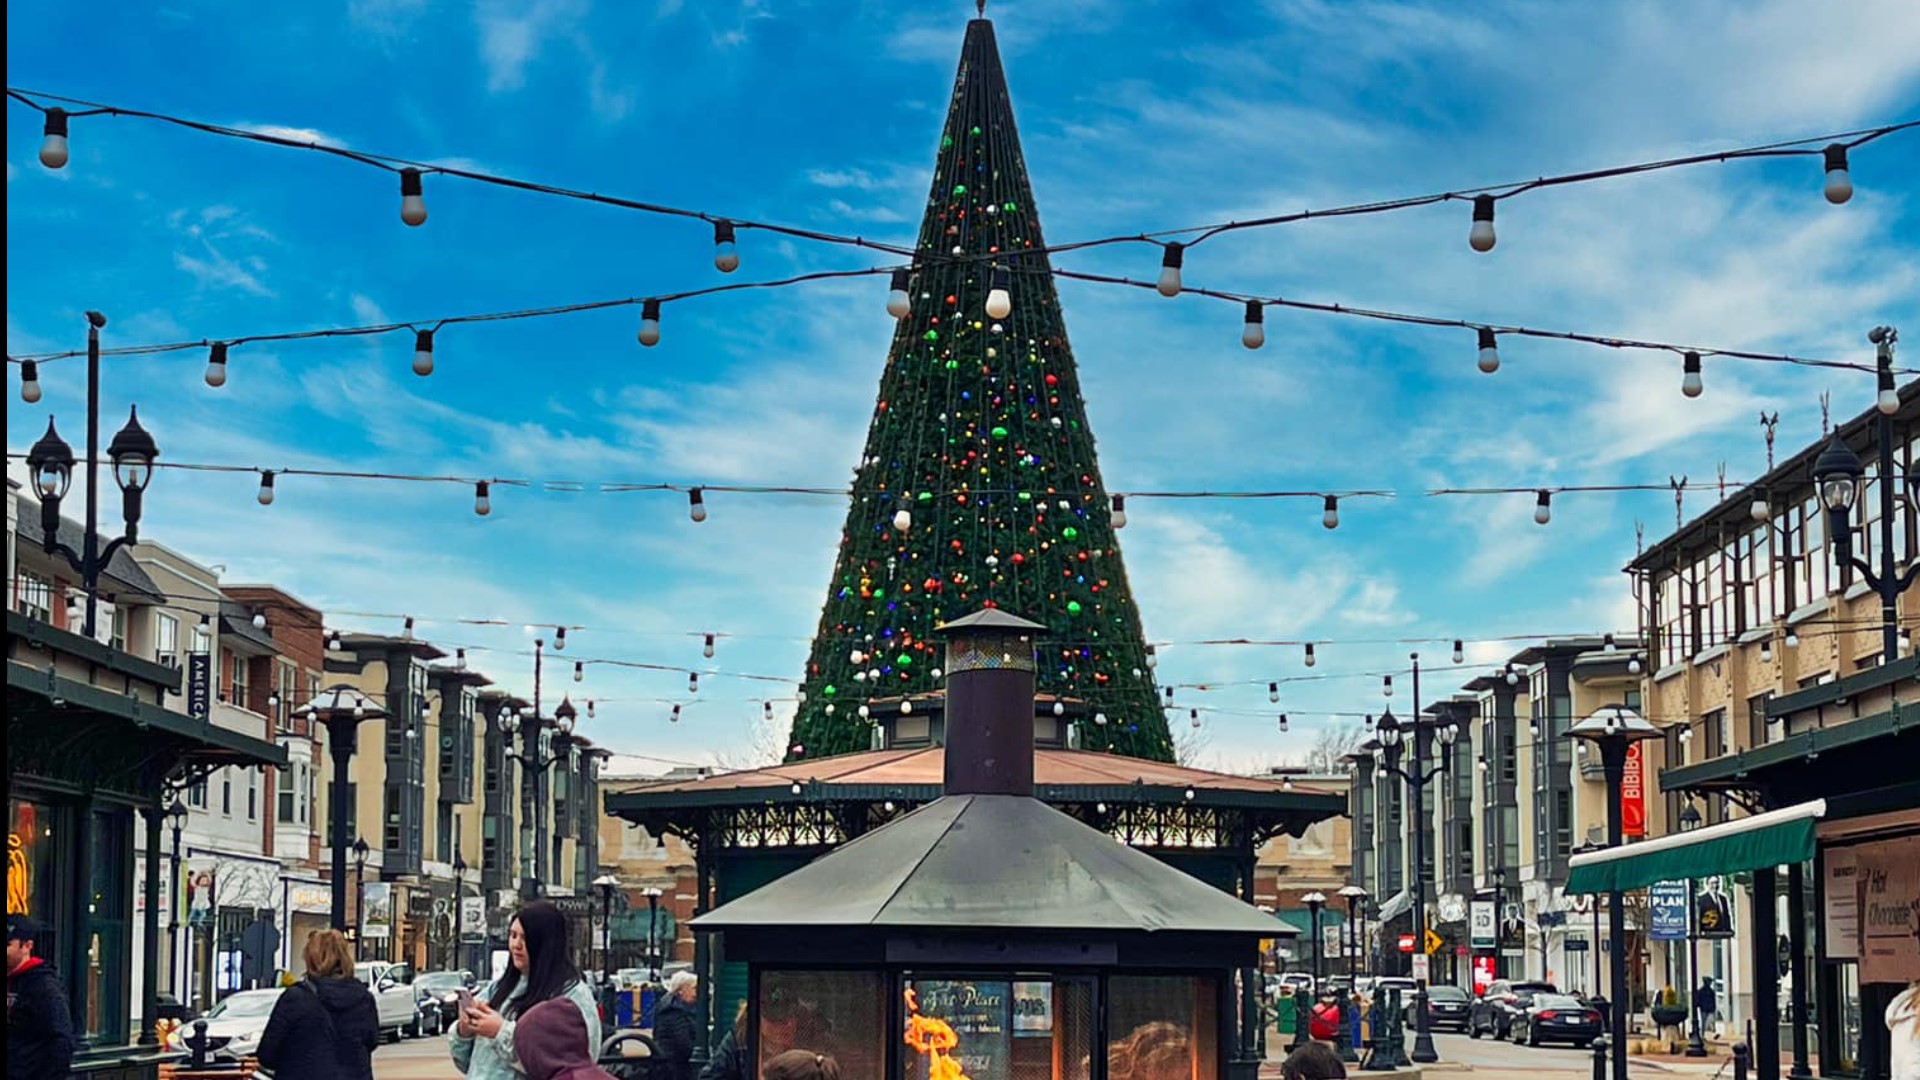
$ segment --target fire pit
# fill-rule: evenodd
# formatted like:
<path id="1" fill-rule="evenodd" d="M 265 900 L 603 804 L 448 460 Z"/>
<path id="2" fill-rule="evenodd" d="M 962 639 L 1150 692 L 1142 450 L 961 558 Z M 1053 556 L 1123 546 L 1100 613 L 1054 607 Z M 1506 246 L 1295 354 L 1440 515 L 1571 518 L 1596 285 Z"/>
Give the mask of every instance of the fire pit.
<path id="1" fill-rule="evenodd" d="M 748 1005 L 741 1030 L 755 1069 L 785 1050 L 803 1049 L 837 1058 L 844 1076 L 882 1080 L 1222 1080 L 1232 1039 L 1231 972 L 1257 963 L 1259 941 L 1277 931 L 1273 920 L 1246 904 L 1037 800 L 1033 797 L 1034 623 L 991 609 L 947 624 L 945 796 L 695 920 L 695 929 L 720 932 L 725 959 L 748 964 Z"/>

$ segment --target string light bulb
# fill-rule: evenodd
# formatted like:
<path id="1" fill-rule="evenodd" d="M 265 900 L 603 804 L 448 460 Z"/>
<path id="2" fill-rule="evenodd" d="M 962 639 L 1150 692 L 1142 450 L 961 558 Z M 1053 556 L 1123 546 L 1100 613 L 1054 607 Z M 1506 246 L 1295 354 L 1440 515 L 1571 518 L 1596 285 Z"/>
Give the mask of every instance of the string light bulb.
<path id="1" fill-rule="evenodd" d="M 477 481 L 475 489 L 475 499 L 474 512 L 479 516 L 485 517 L 491 513 L 490 493 L 490 484 L 486 481 Z"/>
<path id="2" fill-rule="evenodd" d="M 1760 658 L 1763 663 L 1770 663 L 1773 658 L 1773 651 L 1770 639 L 1762 639 L 1760 650 Z"/>
<path id="3" fill-rule="evenodd" d="M 714 221 L 715 250 L 714 265 L 717 270 L 723 273 L 731 273 L 740 266 L 740 258 L 737 251 L 734 223 L 725 219 Z"/>
<path id="4" fill-rule="evenodd" d="M 1156 285 L 1157 291 L 1163 296 L 1171 298 L 1179 295 L 1182 291 L 1181 268 L 1183 264 L 1184 244 L 1177 242 L 1169 242 L 1164 248 L 1162 266 Z"/>
<path id="5" fill-rule="evenodd" d="M 1250 300 L 1246 302 L 1245 317 L 1241 341 L 1244 347 L 1250 350 L 1260 349 L 1265 343 L 1264 318 L 1264 306 L 1259 300 Z"/>
<path id="6" fill-rule="evenodd" d="M 1787 632 L 1784 639 L 1784 644 L 1790 648 L 1796 648 L 1799 644 L 1799 639 L 1796 631 L 1790 628 Z"/>
<path id="7" fill-rule="evenodd" d="M 1823 152 L 1825 169 L 1824 196 L 1831 205 L 1842 205 L 1850 200 L 1854 191 L 1849 172 L 1847 149 L 1844 145 L 1835 143 L 1825 148 Z"/>
<path id="8" fill-rule="evenodd" d="M 906 715 L 913 713 L 913 708 L 911 700 L 902 698 L 899 710 L 901 714 Z"/>
<path id="9" fill-rule="evenodd" d="M 1497 343 L 1497 337 L 1493 329 L 1486 327 L 1478 329 L 1478 353 L 1477 366 L 1480 371 L 1487 374 L 1492 374 L 1498 371 L 1501 363 Z"/>
<path id="10" fill-rule="evenodd" d="M 343 650 L 343 641 L 337 628 L 329 631 L 329 635 L 326 644 L 327 651 L 338 652 Z"/>
<path id="11" fill-rule="evenodd" d="M 1495 247 L 1497 239 L 1494 226 L 1495 201 L 1493 196 L 1488 194 L 1475 195 L 1473 203 L 1472 224 L 1469 235 L 1469 244 L 1475 252 L 1485 253 L 1490 251 Z"/>
<path id="12" fill-rule="evenodd" d="M 1270 703 L 1277 703 L 1279 700 L 1279 694 L 1277 682 L 1269 682 L 1268 687 L 1268 694 Z"/>
<path id="13" fill-rule="evenodd" d="M 1459 639 L 1454 639 L 1451 657 L 1453 663 L 1458 664 L 1464 662 L 1464 654 L 1463 641 Z"/>
<path id="14" fill-rule="evenodd" d="M 584 678 L 584 661 L 576 661 L 574 667 L 573 678 L 576 683 L 582 682 Z"/>
<path id="15" fill-rule="evenodd" d="M 688 689 L 689 693 L 697 693 L 699 689 L 699 677 L 697 672 L 689 672 L 688 685 Z"/>
<path id="16" fill-rule="evenodd" d="M 1536 504 L 1533 515 L 1533 519 L 1536 524 L 1544 526 L 1550 523 L 1552 515 L 1551 506 L 1551 492 L 1546 489 L 1539 489 L 1536 494 Z"/>
<path id="17" fill-rule="evenodd" d="M 641 322 L 637 337 L 641 346 L 650 347 L 657 345 L 661 336 L 659 323 L 661 303 L 656 297 L 643 300 Z"/>
<path id="18" fill-rule="evenodd" d="M 467 662 L 466 651 L 464 647 L 456 649 L 455 669 L 461 671 L 466 670 Z"/>
<path id="19" fill-rule="evenodd" d="M 1701 357 L 1696 351 L 1687 351 L 1683 357 L 1683 370 L 1682 393 L 1689 398 L 1699 398 L 1704 391 Z"/>
<path id="20" fill-rule="evenodd" d="M 1304 662 L 1305 666 L 1310 668 L 1315 666 L 1317 661 L 1314 643 L 1309 642 L 1304 644 Z"/>
<path id="21" fill-rule="evenodd" d="M 895 532 L 906 533 L 912 528 L 912 516 L 905 496 L 902 496 L 897 508 L 891 518 L 891 523 Z"/>
<path id="22" fill-rule="evenodd" d="M 1505 666 L 1504 675 L 1505 681 L 1510 685 L 1516 685 L 1520 682 L 1519 674 L 1510 663 Z"/>
<path id="23" fill-rule="evenodd" d="M 1749 510 L 1750 517 L 1757 522 L 1767 522 L 1771 516 L 1769 502 L 1765 494 L 1756 494 L 1750 505 Z"/>
<path id="24" fill-rule="evenodd" d="M 911 311 L 911 299 L 908 292 L 909 278 L 909 271 L 905 269 L 896 269 L 891 272 L 889 290 L 886 302 L 886 309 L 889 315 L 897 319 L 905 318 Z"/>
<path id="25" fill-rule="evenodd" d="M 773 721 L 773 710 L 771 701 L 763 702 L 763 719 L 768 722 Z"/>
<path id="26" fill-rule="evenodd" d="M 1064 716 L 1066 710 L 1064 704 L 1057 700 L 1053 703 L 1051 711 L 1053 715 L 1057 717 Z"/>
<path id="27" fill-rule="evenodd" d="M 696 487 L 689 490 L 690 519 L 696 523 L 704 522 L 708 516 L 703 497 L 703 489 Z"/>
<path id="28" fill-rule="evenodd" d="M 1115 530 L 1124 529 L 1128 521 L 1125 509 L 1125 496 L 1116 494 L 1111 497 L 1110 523 Z"/>
<path id="29" fill-rule="evenodd" d="M 1157 668 L 1158 661 L 1157 652 L 1157 646 L 1148 643 L 1145 647 L 1145 653 L 1147 668 L 1152 669 Z"/>
<path id="30" fill-rule="evenodd" d="M 1644 666 L 1638 653 L 1629 658 L 1628 668 L 1629 674 L 1640 674 L 1643 670 Z"/>
<path id="31" fill-rule="evenodd" d="M 276 474 L 272 471 L 263 470 L 261 473 L 260 484 L 257 494 L 257 502 L 263 506 L 269 506 L 273 504 L 275 497 L 275 480 Z"/>
<path id="32" fill-rule="evenodd" d="M 1095 712 L 1094 721 L 1097 726 L 1106 726 L 1109 722 L 1107 715 L 1103 712 Z"/>
<path id="33" fill-rule="evenodd" d="M 38 377 L 38 367 L 37 362 L 29 360 L 21 363 L 21 396 L 23 401 L 28 404 L 36 404 L 42 399 L 42 390 Z"/>
<path id="34" fill-rule="evenodd" d="M 1390 673 L 1383 676 L 1383 696 L 1389 698 L 1393 697 L 1393 677 Z"/>
<path id="35" fill-rule="evenodd" d="M 702 652 L 704 657 L 710 659 L 714 657 L 716 649 L 716 638 L 714 634 L 705 634 L 704 639 Z"/>
<path id="36" fill-rule="evenodd" d="M 40 164 L 49 169 L 61 169 L 68 163 L 70 156 L 68 138 L 68 114 L 63 108 L 51 107 L 44 112 L 43 141 L 39 154 Z"/>
<path id="37" fill-rule="evenodd" d="M 1890 363 L 1884 363 L 1879 366 L 1877 374 L 1878 388 L 1876 399 L 1876 406 L 1881 415 L 1892 416 L 1898 413 L 1900 406 L 1900 397 Z"/>
<path id="38" fill-rule="evenodd" d="M 434 345 L 433 341 L 434 331 L 430 329 L 418 329 L 416 333 L 416 343 L 412 363 L 412 369 L 415 374 L 423 377 L 430 376 L 434 370 Z"/>
<path id="39" fill-rule="evenodd" d="M 1611 632 L 1607 632 L 1603 636 L 1602 648 L 1604 652 L 1610 653 L 1616 651 L 1617 647 L 1616 635 Z"/>
<path id="40" fill-rule="evenodd" d="M 985 312 L 990 318 L 1003 319 L 1009 316 L 1012 310 L 1010 291 L 1010 272 L 1006 267 L 996 266 L 991 271 L 990 286 L 985 303 Z"/>
<path id="41" fill-rule="evenodd" d="M 1289 718 L 1287 714 L 1281 713 L 1278 717 L 1278 730 L 1283 733 L 1289 731 Z"/>
<path id="42" fill-rule="evenodd" d="M 204 376 L 207 386 L 216 388 L 224 386 L 227 382 L 228 342 L 214 342 L 210 347 L 209 361 Z"/>
<path id="43" fill-rule="evenodd" d="M 563 651 L 566 647 L 566 626 L 557 626 L 555 630 L 554 639 L 554 648 L 558 651 Z"/>
<path id="44" fill-rule="evenodd" d="M 422 173 L 418 168 L 407 167 L 400 170 L 401 200 L 401 219 L 407 226 L 418 227 L 426 222 L 428 214 L 423 195 Z"/>
<path id="45" fill-rule="evenodd" d="M 596 707 L 594 699 L 588 699 L 587 704 L 587 715 L 590 720 L 596 717 Z"/>
<path id="46" fill-rule="evenodd" d="M 675 703 L 672 708 L 669 719 L 671 723 L 677 723 L 680 718 L 682 710 L 681 704 Z"/>
<path id="47" fill-rule="evenodd" d="M 1329 530 L 1337 529 L 1339 522 L 1338 497 L 1334 495 L 1325 495 L 1324 500 L 1322 521 L 1323 527 Z"/>
<path id="48" fill-rule="evenodd" d="M 254 628 L 260 630 L 266 629 L 267 625 L 267 618 L 264 610 L 257 610 L 253 613 L 251 621 Z"/>
<path id="49" fill-rule="evenodd" d="M 413 639 L 415 631 L 415 621 L 414 617 L 409 615 L 404 617 L 402 637 L 408 641 Z"/>
<path id="50" fill-rule="evenodd" d="M 1195 729 L 1202 727 L 1202 722 L 1197 709 L 1190 709 L 1190 726 Z"/>

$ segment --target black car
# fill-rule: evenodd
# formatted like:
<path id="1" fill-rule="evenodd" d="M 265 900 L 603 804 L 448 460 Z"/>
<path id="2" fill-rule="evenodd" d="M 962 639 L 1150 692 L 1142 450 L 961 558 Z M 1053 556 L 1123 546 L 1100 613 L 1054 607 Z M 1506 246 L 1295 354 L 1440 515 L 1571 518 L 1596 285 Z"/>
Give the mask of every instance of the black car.
<path id="1" fill-rule="evenodd" d="M 1449 1029 L 1463 1033 L 1468 1030 L 1472 999 L 1466 990 L 1452 985 L 1441 984 L 1429 986 L 1427 990 L 1427 1014 L 1429 1030 Z M 1412 1031 L 1417 1029 L 1417 1000 L 1408 995 L 1404 1013 L 1407 1031 Z"/>
<path id="2" fill-rule="evenodd" d="M 442 971 L 425 973 L 417 977 L 412 984 L 422 1005 L 431 1004 L 437 1016 L 437 1024 L 431 1019 L 425 1018 L 435 1034 L 449 1029 L 457 1022 L 459 991 L 463 989 L 472 990 L 475 982 L 473 975 L 465 971 Z"/>
<path id="3" fill-rule="evenodd" d="M 1466 1034 L 1477 1039 L 1483 1032 L 1499 1039 L 1511 1036 L 1513 1022 L 1530 1004 L 1534 995 L 1541 993 L 1556 993 L 1557 989 L 1552 983 L 1543 981 L 1496 980 L 1489 985 L 1481 997 L 1471 1005 Z"/>
<path id="4" fill-rule="evenodd" d="M 1604 1031 L 1601 1013 L 1569 995 L 1541 992 L 1533 995 L 1531 1004 L 1512 1020 L 1512 1037 L 1515 1042 L 1536 1047 L 1551 1041 L 1569 1042 L 1577 1046 L 1587 1046 Z"/>

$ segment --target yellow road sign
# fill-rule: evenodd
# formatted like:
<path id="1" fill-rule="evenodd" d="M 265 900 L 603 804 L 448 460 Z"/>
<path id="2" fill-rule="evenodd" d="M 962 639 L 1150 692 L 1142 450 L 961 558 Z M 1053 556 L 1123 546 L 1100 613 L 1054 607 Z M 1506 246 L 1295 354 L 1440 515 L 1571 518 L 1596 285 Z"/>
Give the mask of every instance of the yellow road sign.
<path id="1" fill-rule="evenodd" d="M 1443 939 L 1429 927 L 1424 936 L 1424 951 L 1430 955 L 1437 954 L 1443 945 Z"/>

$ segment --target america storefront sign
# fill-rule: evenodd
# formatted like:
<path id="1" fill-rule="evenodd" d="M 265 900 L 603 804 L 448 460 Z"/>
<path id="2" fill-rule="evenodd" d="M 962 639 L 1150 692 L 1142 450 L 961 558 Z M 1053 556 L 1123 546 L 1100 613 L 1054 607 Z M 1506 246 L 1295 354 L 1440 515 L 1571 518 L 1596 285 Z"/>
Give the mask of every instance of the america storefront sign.
<path id="1" fill-rule="evenodd" d="M 1621 802 L 1623 835 L 1629 837 L 1644 837 L 1647 831 L 1647 818 L 1644 785 L 1645 771 L 1643 748 L 1644 742 L 1636 741 L 1629 744 L 1623 773 L 1620 798 Z"/>

